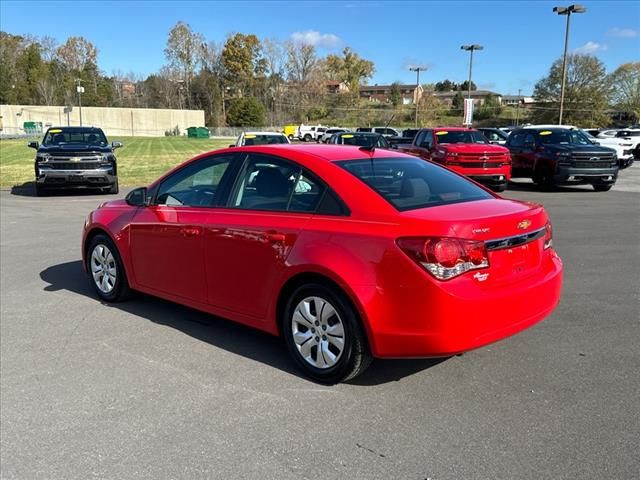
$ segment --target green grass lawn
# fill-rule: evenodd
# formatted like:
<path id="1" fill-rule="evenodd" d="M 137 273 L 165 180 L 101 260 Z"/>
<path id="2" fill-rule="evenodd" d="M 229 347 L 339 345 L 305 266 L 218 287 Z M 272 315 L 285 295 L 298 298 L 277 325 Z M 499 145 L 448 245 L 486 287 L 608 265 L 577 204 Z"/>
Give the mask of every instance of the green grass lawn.
<path id="1" fill-rule="evenodd" d="M 115 152 L 118 159 L 118 174 L 120 186 L 141 186 L 146 185 L 174 166 L 200 153 L 219 148 L 227 147 L 233 140 L 194 139 L 183 137 L 114 137 L 110 140 L 120 141 L 125 145 Z M 0 140 L 0 187 L 18 186 L 34 180 L 34 164 L 35 150 L 27 147 L 28 139 L 18 140 Z"/>

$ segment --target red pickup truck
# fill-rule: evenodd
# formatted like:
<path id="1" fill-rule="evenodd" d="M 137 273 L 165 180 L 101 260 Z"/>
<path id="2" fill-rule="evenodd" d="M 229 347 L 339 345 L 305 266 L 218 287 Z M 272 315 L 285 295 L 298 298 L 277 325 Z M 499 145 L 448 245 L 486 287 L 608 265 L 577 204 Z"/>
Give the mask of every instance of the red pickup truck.
<path id="1" fill-rule="evenodd" d="M 493 190 L 499 192 L 504 191 L 511 176 L 511 157 L 508 149 L 501 146 L 490 144 L 486 137 L 480 132 L 476 130 L 458 127 L 439 127 L 422 129 L 416 134 L 411 145 L 399 145 L 398 150 L 438 163 L 489 187 Z"/>

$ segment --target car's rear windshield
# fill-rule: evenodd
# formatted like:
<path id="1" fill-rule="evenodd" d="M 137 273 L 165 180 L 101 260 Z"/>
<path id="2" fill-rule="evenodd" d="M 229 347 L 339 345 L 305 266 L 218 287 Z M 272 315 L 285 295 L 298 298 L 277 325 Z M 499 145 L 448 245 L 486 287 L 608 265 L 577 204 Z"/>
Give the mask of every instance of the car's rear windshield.
<path id="1" fill-rule="evenodd" d="M 107 141 L 105 135 L 101 130 L 93 129 L 49 129 L 42 143 L 45 145 L 68 144 L 81 144 L 106 145 Z"/>
<path id="2" fill-rule="evenodd" d="M 283 135 L 267 135 L 251 134 L 247 134 L 244 138 L 244 146 L 256 145 L 277 144 L 284 144 L 288 143 L 286 137 Z"/>
<path id="3" fill-rule="evenodd" d="M 469 143 L 477 143 L 484 144 L 488 143 L 486 137 L 478 131 L 456 130 L 451 131 L 443 130 L 435 132 L 439 144 Z"/>
<path id="4" fill-rule="evenodd" d="M 397 209 L 401 211 L 494 198 L 491 194 L 460 176 L 444 168 L 417 158 L 377 158 L 371 159 L 341 161 L 336 163 L 365 183 L 389 202 Z"/>
<path id="5" fill-rule="evenodd" d="M 541 144 L 564 144 L 587 145 L 594 144 L 584 132 L 578 130 L 562 129 L 556 130 L 543 130 L 539 131 L 539 136 Z"/>
<path id="6" fill-rule="evenodd" d="M 386 139 L 379 134 L 363 133 L 348 133 L 337 136 L 336 143 L 340 144 L 366 147 L 370 147 L 375 144 L 376 147 L 383 148 L 387 148 L 389 145 Z"/>

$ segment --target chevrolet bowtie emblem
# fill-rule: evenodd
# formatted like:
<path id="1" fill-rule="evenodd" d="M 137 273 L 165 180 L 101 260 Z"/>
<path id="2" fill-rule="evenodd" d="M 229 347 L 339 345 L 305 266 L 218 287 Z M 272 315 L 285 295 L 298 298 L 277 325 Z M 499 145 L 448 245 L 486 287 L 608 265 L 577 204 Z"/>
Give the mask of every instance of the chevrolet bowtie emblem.
<path id="1" fill-rule="evenodd" d="M 531 224 L 532 223 L 531 220 L 526 219 L 526 220 L 521 221 L 517 226 L 518 229 L 524 229 L 528 228 Z"/>

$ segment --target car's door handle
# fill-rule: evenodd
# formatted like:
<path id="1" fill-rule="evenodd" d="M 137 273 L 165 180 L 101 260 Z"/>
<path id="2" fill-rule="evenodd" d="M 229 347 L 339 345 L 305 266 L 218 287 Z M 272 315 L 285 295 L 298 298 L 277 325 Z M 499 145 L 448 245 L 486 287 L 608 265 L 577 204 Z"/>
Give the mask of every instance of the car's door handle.
<path id="1" fill-rule="evenodd" d="M 198 235 L 202 232 L 201 231 L 199 227 L 182 227 L 180 230 L 181 235 L 185 237 L 193 237 Z"/>
<path id="2" fill-rule="evenodd" d="M 270 232 L 265 232 L 262 237 L 264 242 L 267 243 L 284 243 L 286 239 L 286 235 L 284 233 L 274 232 L 268 231 Z"/>

